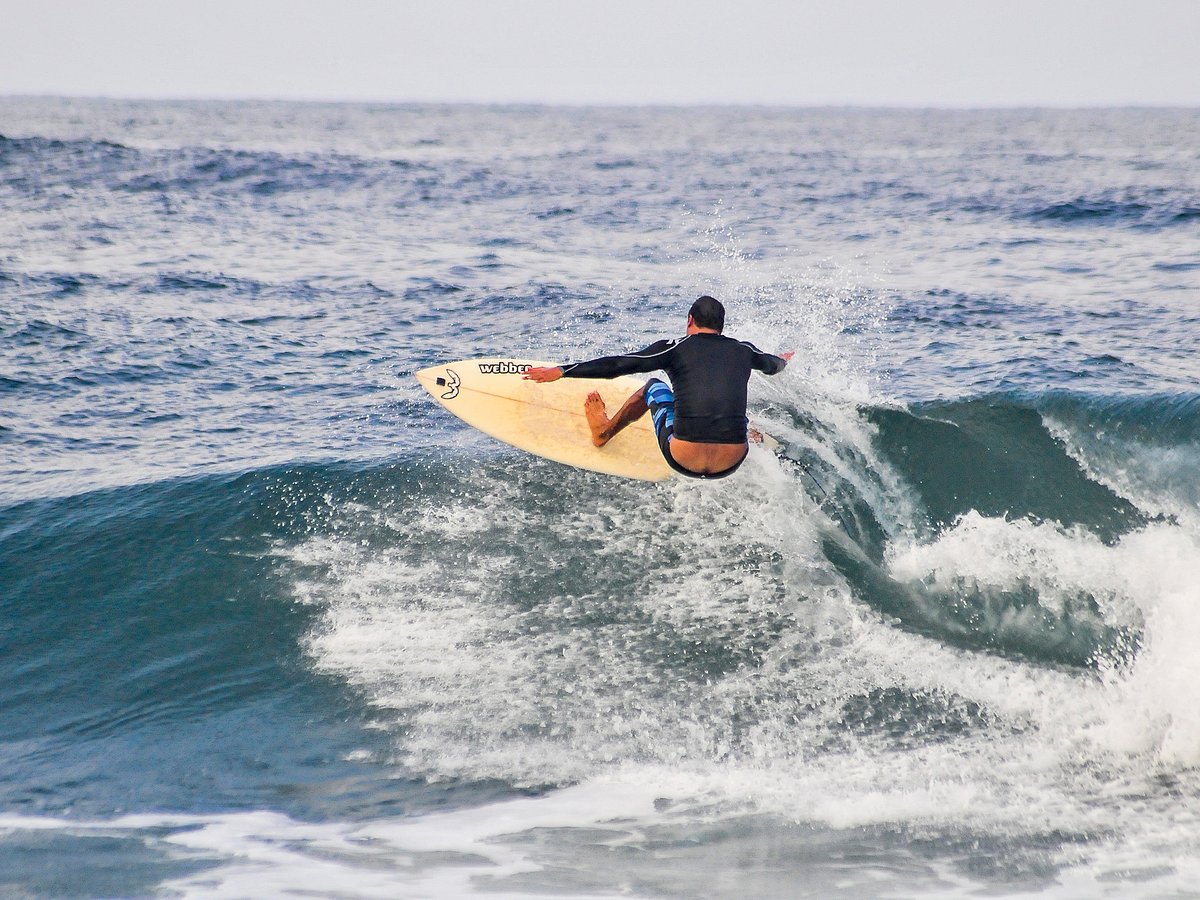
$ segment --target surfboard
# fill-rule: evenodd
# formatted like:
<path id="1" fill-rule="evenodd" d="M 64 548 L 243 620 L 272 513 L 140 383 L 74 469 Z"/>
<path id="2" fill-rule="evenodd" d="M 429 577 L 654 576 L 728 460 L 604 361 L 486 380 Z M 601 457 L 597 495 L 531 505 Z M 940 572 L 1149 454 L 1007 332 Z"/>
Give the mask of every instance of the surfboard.
<path id="1" fill-rule="evenodd" d="M 633 392 L 639 389 L 644 382 L 629 376 L 607 379 L 564 378 L 550 383 L 536 383 L 522 378 L 528 368 L 553 364 L 515 358 L 490 358 L 453 362 L 416 371 L 415 378 L 443 407 L 476 429 L 520 449 L 557 462 L 610 475 L 650 481 L 666 480 L 675 474 L 662 458 L 648 415 L 624 429 L 602 448 L 594 447 L 584 412 L 584 400 L 591 391 L 599 391 L 611 416 Z"/>

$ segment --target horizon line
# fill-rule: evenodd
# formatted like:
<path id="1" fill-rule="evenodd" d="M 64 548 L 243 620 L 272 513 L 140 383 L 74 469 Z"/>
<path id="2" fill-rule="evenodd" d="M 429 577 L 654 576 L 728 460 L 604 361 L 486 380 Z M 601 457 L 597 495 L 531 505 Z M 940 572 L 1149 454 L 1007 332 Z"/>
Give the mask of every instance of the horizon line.
<path id="1" fill-rule="evenodd" d="M 33 92 L 0 92 L 0 99 L 23 100 L 70 100 L 126 102 L 197 103 L 262 103 L 325 106 L 341 105 L 354 106 L 432 107 L 437 106 L 568 109 L 714 109 L 834 110 L 838 109 L 913 111 L 1010 111 L 1033 110 L 1076 111 L 1130 109 L 1159 110 L 1200 110 L 1200 103 L 1191 105 L 1164 101 L 1108 102 L 1018 102 L 954 104 L 841 101 L 746 101 L 710 100 L 666 101 L 487 99 L 402 99 L 375 97 L 308 97 L 267 95 L 139 94 Z"/>

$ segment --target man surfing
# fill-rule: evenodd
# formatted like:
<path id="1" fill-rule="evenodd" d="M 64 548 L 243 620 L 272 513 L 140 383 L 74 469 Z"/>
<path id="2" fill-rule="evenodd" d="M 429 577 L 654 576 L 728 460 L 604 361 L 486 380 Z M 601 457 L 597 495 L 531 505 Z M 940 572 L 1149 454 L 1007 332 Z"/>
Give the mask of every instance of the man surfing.
<path id="1" fill-rule="evenodd" d="M 619 432 L 650 410 L 660 450 L 670 468 L 686 476 L 711 479 L 724 477 L 736 471 L 748 454 L 747 385 L 752 369 L 773 375 L 783 370 L 794 353 L 768 354 L 748 343 L 723 336 L 725 312 L 723 305 L 712 296 L 701 296 L 689 310 L 685 337 L 661 340 L 638 352 L 561 366 L 529 368 L 524 377 L 543 384 L 564 377 L 587 378 L 612 378 L 627 374 L 665 370 L 672 384 L 653 378 L 626 400 L 615 416 L 609 417 L 603 400 L 597 392 L 590 393 L 584 403 L 593 443 L 601 448 Z"/>

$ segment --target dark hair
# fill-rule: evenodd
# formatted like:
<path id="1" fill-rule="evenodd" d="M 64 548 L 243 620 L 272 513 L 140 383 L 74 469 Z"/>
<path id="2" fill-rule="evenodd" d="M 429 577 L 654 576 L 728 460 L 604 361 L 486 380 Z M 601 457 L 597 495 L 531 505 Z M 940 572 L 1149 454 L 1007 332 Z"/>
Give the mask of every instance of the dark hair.
<path id="1" fill-rule="evenodd" d="M 719 333 L 723 331 L 725 315 L 725 309 L 719 301 L 707 294 L 698 298 L 692 305 L 689 311 L 689 315 L 697 327 L 713 329 Z"/>

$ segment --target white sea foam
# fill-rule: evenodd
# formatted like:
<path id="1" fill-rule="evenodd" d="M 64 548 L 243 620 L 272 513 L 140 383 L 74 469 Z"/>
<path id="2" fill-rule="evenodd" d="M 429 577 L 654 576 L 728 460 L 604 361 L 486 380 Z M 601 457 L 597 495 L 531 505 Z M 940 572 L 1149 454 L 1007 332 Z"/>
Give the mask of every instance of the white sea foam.
<path id="1" fill-rule="evenodd" d="M 1147 753 L 1169 765 L 1200 766 L 1200 706 L 1196 685 L 1200 684 L 1200 663 L 1192 649 L 1200 642 L 1200 586 L 1194 575 L 1200 568 L 1200 540 L 1175 523 L 1152 524 L 1109 545 L 1081 530 L 1065 531 L 1053 525 L 985 518 L 972 512 L 934 542 L 894 551 L 891 571 L 903 580 L 918 581 L 949 596 L 962 583 L 1005 590 L 1033 587 L 1040 605 L 1057 613 L 1082 594 L 1093 599 L 1105 623 L 1139 628 L 1142 644 L 1131 664 L 1101 659 L 1102 690 L 1082 689 L 1068 710 L 1058 711 L 1056 719 L 1068 714 L 1077 724 L 1079 738 L 1085 735 L 1111 749 L 1131 753 Z"/>
<path id="2" fill-rule="evenodd" d="M 162 882 L 157 889 L 166 895 L 192 898 L 295 897 L 455 897 L 484 892 L 492 898 L 545 897 L 545 890 L 509 885 L 515 877 L 541 872 L 544 866 L 536 860 L 537 848 L 518 839 L 544 828 L 587 829 L 599 844 L 628 841 L 628 817 L 637 816 L 643 828 L 655 823 L 654 796 L 641 787 L 607 781 L 560 791 L 548 797 L 511 800 L 476 808 L 405 819 L 387 819 L 356 823 L 300 821 L 269 811 L 214 815 L 133 815 L 104 820 L 70 820 L 48 817 L 0 816 L 0 835 L 37 832 L 134 841 L 160 853 L 163 860 L 193 862 L 199 871 Z M 571 891 L 573 897 L 607 896 L 609 892 Z"/>
<path id="3" fill-rule="evenodd" d="M 919 897 L 960 897 L 978 893 L 982 885 L 950 857 L 915 858 L 904 849 L 868 849 L 863 830 L 879 820 L 879 807 L 913 823 L 949 812 L 968 816 L 978 800 L 968 785 L 930 784 L 926 791 L 905 794 L 884 788 L 864 792 L 831 810 L 839 827 L 791 829 L 772 820 L 747 816 L 746 806 L 714 801 L 713 787 L 673 768 L 625 768 L 614 775 L 537 796 L 412 817 L 352 822 L 306 822 L 268 811 L 207 815 L 134 815 L 88 820 L 10 815 L 0 818 L 0 838 L 33 832 L 86 840 L 131 841 L 158 855 L 165 865 L 184 863 L 191 871 L 170 876 L 156 887 L 161 894 L 204 900 L 255 896 L 302 897 L 407 898 L 485 896 L 523 900 L 548 896 L 595 897 L 708 896 Z M 1090 846 L 1104 851 L 1097 860 L 1069 847 L 1062 855 L 1067 866 L 1029 892 L 1010 884 L 1002 894 L 1007 897 L 1039 896 L 1059 900 L 1111 895 L 1138 899 L 1190 895 L 1200 871 L 1195 855 L 1174 846 L 1109 844 L 1098 837 Z M 1183 809 L 1176 816 L 1180 829 L 1194 828 L 1195 816 Z M 771 861 L 783 846 L 793 866 L 781 867 Z M 819 793 L 812 802 L 819 816 L 825 802 Z M 693 796 L 691 804 L 665 798 Z M 847 868 L 847 854 L 858 862 Z"/>

